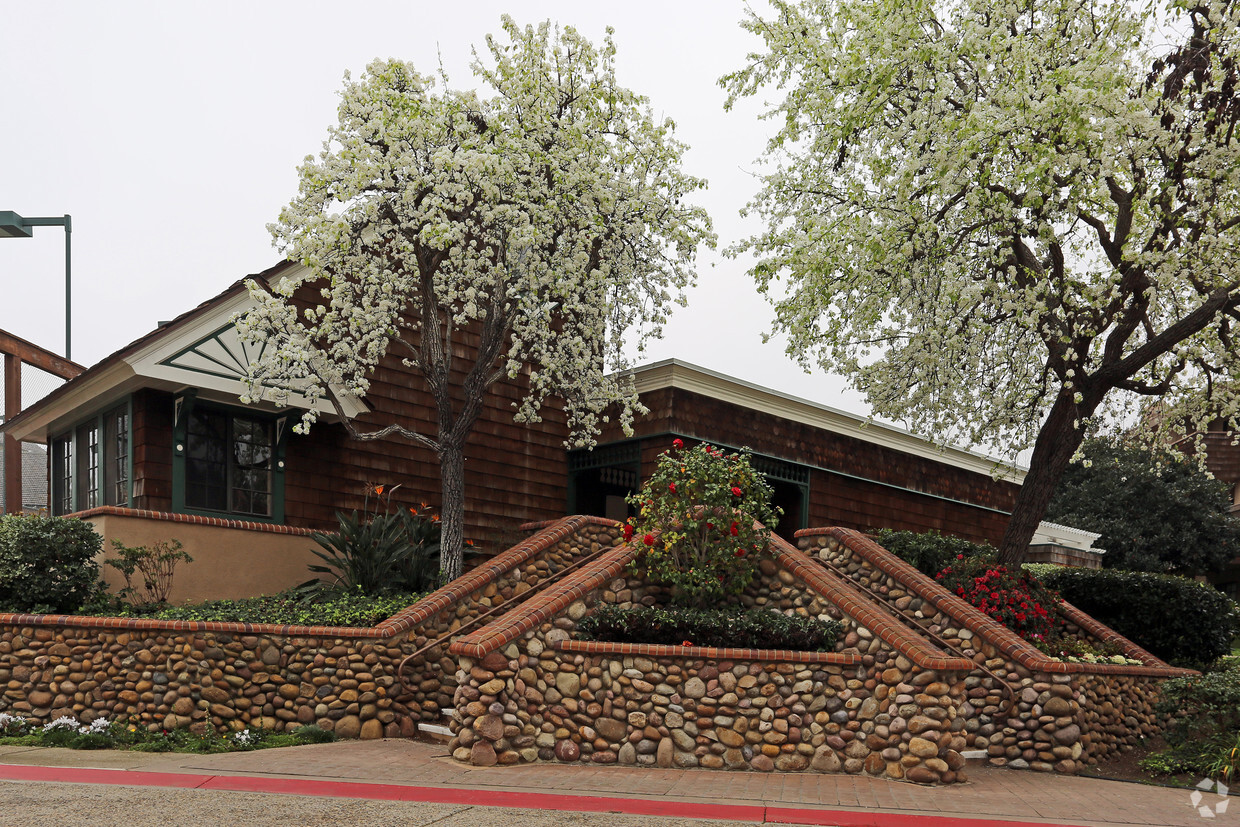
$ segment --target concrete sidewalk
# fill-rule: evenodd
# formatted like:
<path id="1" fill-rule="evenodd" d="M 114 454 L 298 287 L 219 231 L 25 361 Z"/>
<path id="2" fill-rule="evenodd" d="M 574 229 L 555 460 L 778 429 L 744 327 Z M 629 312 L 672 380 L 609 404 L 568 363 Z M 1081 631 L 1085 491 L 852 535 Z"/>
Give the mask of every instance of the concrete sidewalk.
<path id="1" fill-rule="evenodd" d="M 355 741 L 219 755 L 160 754 L 0 746 L 0 782 L 60 782 L 160 787 L 502 807 L 587 813 L 624 813 L 682 819 L 702 818 L 758 823 L 943 827 L 952 824 L 986 827 L 1015 824 L 1109 825 L 1223 825 L 1233 818 L 1240 827 L 1240 806 L 1206 821 L 1191 801 L 1191 791 L 1120 782 L 970 766 L 968 783 L 941 788 L 850 775 L 781 774 L 554 764 L 483 768 L 465 766 L 450 759 L 444 746 L 404 740 Z M 1212 809 L 1222 800 L 1211 792 L 1199 803 Z"/>

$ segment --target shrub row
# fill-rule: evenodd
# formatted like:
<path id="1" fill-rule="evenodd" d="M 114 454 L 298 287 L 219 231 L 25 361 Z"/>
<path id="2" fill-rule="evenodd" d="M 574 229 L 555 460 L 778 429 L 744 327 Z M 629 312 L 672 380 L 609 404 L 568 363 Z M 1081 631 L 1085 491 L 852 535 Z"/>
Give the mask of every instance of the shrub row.
<path id="1" fill-rule="evenodd" d="M 831 651 L 842 628 L 838 622 L 761 610 L 745 612 L 738 609 L 695 609 L 676 607 L 636 607 L 602 606 L 579 622 L 577 632 L 582 639 L 626 643 L 638 643 L 810 651 Z"/>
<path id="2" fill-rule="evenodd" d="M 977 558 L 987 561 L 994 561 L 997 553 L 995 548 L 987 544 L 974 543 L 954 536 L 944 536 L 935 531 L 921 533 L 910 531 L 896 531 L 889 529 L 882 529 L 871 533 L 877 543 L 890 552 L 932 578 L 962 556 L 967 559 Z"/>
<path id="3" fill-rule="evenodd" d="M 1059 592 L 1063 599 L 1170 664 L 1199 669 L 1231 651 L 1232 640 L 1240 633 L 1240 613 L 1235 602 L 1212 586 L 1188 578 L 1142 572 L 1058 568 L 1040 577 L 1045 585 Z"/>

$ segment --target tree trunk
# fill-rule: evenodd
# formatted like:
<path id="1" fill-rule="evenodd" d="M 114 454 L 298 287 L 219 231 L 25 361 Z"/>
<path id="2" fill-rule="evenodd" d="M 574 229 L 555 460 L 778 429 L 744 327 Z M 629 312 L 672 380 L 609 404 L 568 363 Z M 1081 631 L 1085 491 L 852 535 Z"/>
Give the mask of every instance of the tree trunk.
<path id="1" fill-rule="evenodd" d="M 998 562 L 1010 568 L 1019 565 L 1027 554 L 1029 544 L 1043 517 L 1059 481 L 1085 436 L 1076 423 L 1090 414 L 1073 401 L 1071 391 L 1061 391 L 1038 435 L 1031 460 L 1029 470 L 1017 496 L 1012 513 L 999 549 Z"/>
<path id="2" fill-rule="evenodd" d="M 463 559 L 465 499 L 464 494 L 464 458 L 462 445 L 446 441 L 441 443 L 439 453 L 442 495 L 442 524 L 440 557 L 442 582 L 446 584 L 462 575 Z"/>

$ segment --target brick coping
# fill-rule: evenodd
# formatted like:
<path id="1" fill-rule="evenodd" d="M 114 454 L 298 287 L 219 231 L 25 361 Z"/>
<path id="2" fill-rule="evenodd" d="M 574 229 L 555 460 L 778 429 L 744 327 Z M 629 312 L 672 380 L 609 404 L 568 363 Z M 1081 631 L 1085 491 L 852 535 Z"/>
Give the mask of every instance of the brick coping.
<path id="1" fill-rule="evenodd" d="M 1103 663 L 1082 663 L 1053 660 L 1011 631 L 970 604 L 947 591 L 935 581 L 882 547 L 860 531 L 838 527 L 801 529 L 794 537 L 831 537 L 885 574 L 890 575 L 956 622 L 966 627 L 1027 669 L 1043 673 L 1179 677 L 1200 674 L 1193 670 L 1172 667 L 1065 601 L 1061 612 L 1069 619 L 1100 639 L 1121 646 L 1126 656 L 1145 661 L 1143 665 L 1126 665 Z"/>
<path id="2" fill-rule="evenodd" d="M 449 647 L 449 652 L 478 659 L 509 644 L 543 623 L 561 614 L 574 602 L 622 574 L 637 553 L 631 544 L 624 544 L 605 554 L 546 591 L 531 598 L 486 626 L 456 640 Z M 776 550 L 776 560 L 809 588 L 824 597 L 857 623 L 882 639 L 894 650 L 922 668 L 949 671 L 969 671 L 974 666 L 970 660 L 947 655 L 878 609 L 850 583 L 828 576 L 804 554 L 773 534 L 771 541 Z M 775 660 L 809 663 L 859 663 L 861 657 L 851 654 L 752 649 L 736 647 L 702 647 L 567 640 L 554 647 L 565 652 L 611 654 L 637 654 L 658 657 L 716 657 L 706 652 L 726 652 L 725 659 L 766 661 Z"/>
<path id="3" fill-rule="evenodd" d="M 862 664 L 861 656 L 853 653 L 817 652 L 790 650 L 751 649 L 735 647 L 682 646 L 659 644 L 643 644 L 577 640 L 558 641 L 553 648 L 566 652 L 586 654 L 607 654 L 641 656 L 655 658 L 690 658 L 755 662 L 778 662 L 853 666 Z"/>
<path id="4" fill-rule="evenodd" d="M 617 526 L 615 521 L 590 516 L 572 516 L 553 521 L 548 527 L 452 582 L 431 593 L 374 627 L 342 627 L 239 623 L 61 615 L 45 615 L 0 613 L 0 624 L 14 626 L 69 627 L 119 631 L 212 632 L 348 639 L 371 638 L 385 640 L 408 631 L 418 624 L 449 608 L 454 608 L 462 598 L 488 585 L 537 554 L 589 524 Z M 118 509 L 127 512 L 134 509 Z"/>
<path id="5" fill-rule="evenodd" d="M 158 511 L 115 506 L 100 506 L 93 508 L 64 515 L 69 518 L 86 519 L 91 517 L 114 516 L 200 525 L 258 532 L 306 536 L 319 532 L 315 529 L 289 526 L 277 524 L 200 515 Z"/>

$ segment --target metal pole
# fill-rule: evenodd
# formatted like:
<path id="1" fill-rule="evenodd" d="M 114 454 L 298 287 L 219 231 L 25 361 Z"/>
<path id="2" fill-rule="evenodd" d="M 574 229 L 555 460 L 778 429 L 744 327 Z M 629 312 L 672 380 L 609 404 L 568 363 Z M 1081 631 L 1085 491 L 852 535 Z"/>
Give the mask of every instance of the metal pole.
<path id="1" fill-rule="evenodd" d="M 31 237 L 30 228 L 38 226 L 63 226 L 65 233 L 65 359 L 71 361 L 71 217 L 68 213 L 60 217 L 22 217 L 14 212 L 0 212 L 0 237 Z"/>
<path id="2" fill-rule="evenodd" d="M 65 339 L 66 343 L 65 352 L 65 358 L 71 361 L 71 218 L 70 214 L 64 214 L 65 243 Z"/>

